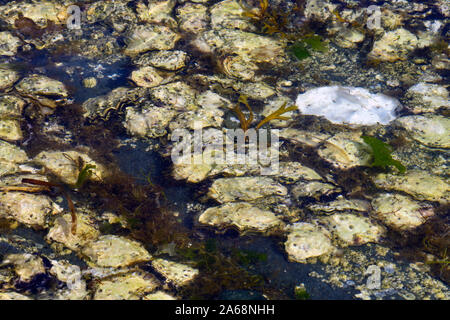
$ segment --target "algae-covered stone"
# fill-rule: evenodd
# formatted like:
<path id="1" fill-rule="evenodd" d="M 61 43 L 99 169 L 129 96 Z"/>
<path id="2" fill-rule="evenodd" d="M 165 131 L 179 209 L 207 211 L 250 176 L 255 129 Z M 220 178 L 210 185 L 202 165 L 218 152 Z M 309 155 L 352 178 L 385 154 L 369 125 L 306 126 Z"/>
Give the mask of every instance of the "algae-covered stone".
<path id="1" fill-rule="evenodd" d="M 214 199 L 221 203 L 236 201 L 249 201 L 268 196 L 273 195 L 285 196 L 287 193 L 287 189 L 283 186 L 277 183 L 273 179 L 266 177 L 236 177 L 234 178 L 224 178 L 215 180 L 211 187 L 210 187 L 208 195 Z"/>
<path id="2" fill-rule="evenodd" d="M 1 138 L 7 141 L 15 141 L 22 140 L 23 138 L 23 134 L 21 128 L 20 122 L 19 120 L 11 119 L 0 119 L 0 138 Z"/>
<path id="3" fill-rule="evenodd" d="M 180 36 L 169 28 L 165 26 L 153 25 L 140 25 L 135 28 L 127 39 L 127 46 L 125 50 L 125 54 L 130 55 L 137 55 L 137 54 L 152 50 L 168 50 L 173 49 L 176 43 L 180 38 Z"/>
<path id="4" fill-rule="evenodd" d="M 82 249 L 82 253 L 89 258 L 91 262 L 98 266 L 105 267 L 122 267 L 150 260 L 151 256 L 145 248 L 138 242 L 122 237 L 111 235 L 105 235 L 100 237 L 97 241 L 89 243 Z"/>
<path id="5" fill-rule="evenodd" d="M 201 4 L 193 3 L 187 3 L 182 6 L 179 6 L 176 11 L 176 15 L 179 22 L 179 26 L 180 30 L 191 33 L 196 34 L 203 31 L 207 29 L 208 23 L 208 9 L 205 5 Z"/>
<path id="6" fill-rule="evenodd" d="M 13 264 L 15 272 L 19 277 L 20 281 L 27 282 L 33 279 L 36 275 L 41 273 L 45 273 L 45 270 L 42 258 L 38 256 L 26 253 L 24 254 L 9 254 L 4 257 L 2 264 Z"/>
<path id="7" fill-rule="evenodd" d="M 331 253 L 334 248 L 331 242 L 329 232 L 323 228 L 310 223 L 296 223 L 288 227 L 289 231 L 285 245 L 285 249 L 288 255 L 289 260 L 302 263 L 307 263 L 306 259 L 320 256 Z"/>
<path id="8" fill-rule="evenodd" d="M 376 217 L 388 226 L 396 230 L 404 231 L 405 230 L 411 230 L 425 223 L 427 218 L 433 215 L 434 213 L 432 208 L 420 204 L 420 202 L 415 201 L 408 197 L 400 194 L 384 193 L 377 196 L 376 198 L 372 200 L 372 204 Z"/>
<path id="9" fill-rule="evenodd" d="M 13 173 L 19 170 L 19 164 L 24 162 L 28 160 L 27 154 L 21 149 L 13 144 L 0 140 L 0 176 Z"/>
<path id="10" fill-rule="evenodd" d="M 0 217 L 13 219 L 24 224 L 32 226 L 39 226 L 44 227 L 46 224 L 46 216 L 57 211 L 56 210 L 50 198 L 44 195 L 38 195 L 20 192 L 9 192 L 0 194 Z"/>
<path id="11" fill-rule="evenodd" d="M 96 174 L 92 174 L 90 178 L 95 181 L 100 181 L 105 178 L 108 174 L 104 166 L 92 160 L 92 158 L 86 154 L 73 150 L 69 150 L 67 151 L 43 151 L 36 156 L 33 160 L 37 163 L 44 166 L 44 167 L 57 176 L 66 184 L 73 185 L 77 182 L 80 170 L 78 166 L 80 157 L 85 164 L 90 164 L 96 166 L 91 170 Z"/>
<path id="12" fill-rule="evenodd" d="M 382 173 L 376 176 L 373 180 L 377 187 L 387 190 L 393 190 L 407 193 L 419 200 L 426 200 L 444 202 L 448 202 L 450 194 L 450 186 L 447 181 L 442 178 L 420 170 L 409 170 L 403 175 L 388 174 Z"/>
<path id="13" fill-rule="evenodd" d="M 71 2 L 63 1 L 47 1 L 33 1 L 29 2 L 19 1 L 10 1 L 5 5 L 0 7 L 0 17 L 12 26 L 15 26 L 15 21 L 19 18 L 19 14 L 21 14 L 25 17 L 30 19 L 41 28 L 47 27 L 49 21 L 59 24 L 61 23 L 65 23 L 68 15 L 67 5 Z"/>
<path id="14" fill-rule="evenodd" d="M 175 20 L 171 15 L 171 13 L 176 3 L 176 0 L 158 0 L 156 1 L 146 1 L 145 3 L 140 1 L 136 5 L 136 10 L 138 18 L 143 21 L 150 23 L 161 24 L 174 28 L 178 25 Z"/>
<path id="15" fill-rule="evenodd" d="M 244 15 L 245 12 L 239 2 L 235 0 L 224 0 L 226 1 L 221 1 L 212 6 L 210 10 L 211 14 L 211 24 L 212 28 L 220 30 L 225 28 L 232 29 L 238 29 L 246 31 L 256 31 L 255 25 L 252 22 L 250 18 Z"/>
<path id="16" fill-rule="evenodd" d="M 262 232 L 266 233 L 278 228 L 283 225 L 282 221 L 271 211 L 264 211 L 245 202 L 235 202 L 233 203 L 228 203 L 218 207 L 209 208 L 200 215 L 198 219 L 200 223 L 220 228 L 235 227 L 241 232 L 251 231 Z"/>
<path id="17" fill-rule="evenodd" d="M 4 96 L 0 96 L 0 117 L 20 117 L 22 114 L 23 109 L 27 103 L 22 99 L 13 95 L 2 95 Z"/>
<path id="18" fill-rule="evenodd" d="M 184 67 L 187 59 L 187 53 L 183 51 L 177 50 L 172 51 L 161 51 L 151 52 L 147 54 L 141 56 L 136 63 L 137 65 L 142 66 L 150 65 L 154 67 L 172 71 L 178 70 Z"/>
<path id="19" fill-rule="evenodd" d="M 183 286 L 189 283 L 194 280 L 199 273 L 199 271 L 187 265 L 159 258 L 152 261 L 152 267 L 158 272 L 165 277 L 166 281 L 178 287 Z"/>
<path id="20" fill-rule="evenodd" d="M 17 52 L 18 49 L 22 43 L 22 41 L 17 37 L 13 36 L 11 32 L 5 31 L 4 32 L 0 32 L 0 55 L 10 56 L 14 56 Z"/>
<path id="21" fill-rule="evenodd" d="M 409 116 L 398 118 L 396 122 L 406 129 L 413 139 L 429 147 L 446 148 L 450 148 L 450 119 L 444 116 L 428 114 L 423 116 L 419 115 Z"/>
<path id="22" fill-rule="evenodd" d="M 162 103 L 167 107 L 171 107 L 177 110 L 184 111 L 189 110 L 193 110 L 197 109 L 196 101 L 197 91 L 193 88 L 184 82 L 176 81 L 178 82 L 174 82 L 156 87 L 151 89 L 150 92 L 152 98 L 158 100 Z"/>
<path id="23" fill-rule="evenodd" d="M 83 213 L 77 212 L 76 231 L 74 235 L 72 232 L 72 219 L 70 214 L 65 214 L 64 216 L 56 218 L 53 225 L 50 229 L 47 238 L 54 241 L 64 244 L 68 248 L 75 251 L 79 250 L 88 243 L 97 239 L 100 235 L 100 233 L 94 219 L 88 215 Z"/>
<path id="24" fill-rule="evenodd" d="M 159 285 L 158 280 L 152 275 L 144 272 L 136 271 L 136 272 L 120 275 L 100 281 L 94 295 L 94 300 L 137 300 L 156 289 Z"/>
<path id="25" fill-rule="evenodd" d="M 310 181 L 317 180 L 319 181 L 323 179 L 317 172 L 312 169 L 308 167 L 304 166 L 298 162 L 280 162 L 279 170 L 279 174 L 277 175 L 277 179 L 279 179 L 285 183 L 293 183 L 297 181 L 302 180 Z"/>
<path id="26" fill-rule="evenodd" d="M 370 203 L 367 201 L 359 199 L 351 199 L 337 198 L 339 199 L 323 204 L 315 204 L 308 206 L 309 209 L 317 213 L 332 214 L 336 212 L 350 211 L 361 212 L 370 212 Z"/>
<path id="27" fill-rule="evenodd" d="M 49 272 L 53 275 L 59 280 L 65 283 L 67 288 L 64 288 L 57 291 L 57 299 L 66 300 L 83 300 L 88 296 L 88 292 L 86 286 L 86 281 L 82 277 L 82 272 L 79 266 L 70 264 L 68 261 L 64 260 L 51 260 L 52 266 Z"/>
<path id="28" fill-rule="evenodd" d="M 11 87 L 20 77 L 19 73 L 13 69 L 7 66 L 3 66 L 1 67 L 0 68 L 0 90 L 2 90 Z"/>
<path id="29" fill-rule="evenodd" d="M 343 214 L 336 214 L 326 217 L 324 221 L 336 236 L 341 240 L 343 245 L 361 245 L 370 242 L 378 242 L 380 238 L 384 233 L 385 231 L 383 227 L 372 222 L 369 218 L 353 214 L 341 213 Z"/>

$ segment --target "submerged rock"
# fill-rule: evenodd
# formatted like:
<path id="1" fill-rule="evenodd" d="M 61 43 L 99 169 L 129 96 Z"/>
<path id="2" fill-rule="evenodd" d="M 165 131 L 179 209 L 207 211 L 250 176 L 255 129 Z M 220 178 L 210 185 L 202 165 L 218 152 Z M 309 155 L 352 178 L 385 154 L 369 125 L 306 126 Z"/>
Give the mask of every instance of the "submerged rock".
<path id="1" fill-rule="evenodd" d="M 67 103 L 67 99 L 69 94 L 64 84 L 61 82 L 42 75 L 34 74 L 21 80 L 15 87 L 21 94 L 26 96 L 30 96 L 34 99 L 38 100 L 42 105 L 52 108 L 54 108 L 58 105 Z"/>
<path id="2" fill-rule="evenodd" d="M 15 292 L 8 291 L 6 292 L 0 292 L 0 300 L 33 300 L 29 297 Z"/>
<path id="3" fill-rule="evenodd" d="M 21 124 L 20 120 L 22 113 L 22 111 L 26 103 L 21 99 L 15 96 L 9 95 L 5 95 L 0 97 L 0 138 L 9 141 L 17 141 L 23 139 L 23 134 L 21 128 Z"/>
<path id="4" fill-rule="evenodd" d="M 395 230 L 404 231 L 412 230 L 426 222 L 426 219 L 434 214 L 432 207 L 427 206 L 415 201 L 408 197 L 400 194 L 384 193 L 377 196 L 376 198 L 372 200 L 372 204 L 375 214 L 375 216 L 385 224 Z"/>
<path id="5" fill-rule="evenodd" d="M 3 66 L 1 67 L 0 68 L 0 90 L 2 90 L 11 87 L 20 77 L 19 73 L 13 69 L 7 66 Z"/>
<path id="6" fill-rule="evenodd" d="M 24 254 L 9 254 L 5 256 L 2 263 L 3 265 L 8 264 L 13 264 L 15 272 L 19 277 L 20 281 L 27 282 L 33 279 L 36 275 L 41 273 L 45 273 L 45 270 L 42 258 L 38 256 L 26 253 Z"/>
<path id="7" fill-rule="evenodd" d="M 322 87 L 311 89 L 297 97 L 296 104 L 303 114 L 322 116 L 334 123 L 338 123 L 360 125 L 373 125 L 378 123 L 387 124 L 396 118 L 396 110 L 400 107 L 400 103 L 395 99 L 382 94 L 372 94 L 367 89 L 354 87 L 331 86 L 329 87 Z"/>
<path id="8" fill-rule="evenodd" d="M 366 213 L 370 211 L 370 203 L 367 201 L 359 199 L 346 199 L 338 196 L 338 199 L 324 204 L 315 204 L 308 206 L 309 209 L 316 213 L 332 214 L 336 212 L 350 212 L 348 211 L 357 212 L 366 212 Z"/>
<path id="9" fill-rule="evenodd" d="M 82 274 L 80 266 L 70 264 L 68 261 L 64 260 L 51 260 L 52 266 L 49 272 L 53 275 L 59 280 L 65 283 L 68 289 L 61 289 L 57 291 L 57 299 L 66 300 L 83 300 L 88 296 L 88 292 L 86 286 L 86 281 L 82 279 Z"/>
<path id="10" fill-rule="evenodd" d="M 361 245 L 370 242 L 378 242 L 381 236 L 384 235 L 385 231 L 383 227 L 372 222 L 369 218 L 353 214 L 342 213 L 329 216 L 323 219 L 324 222 L 329 228 L 338 238 L 343 246 L 356 245 Z"/>
<path id="11" fill-rule="evenodd" d="M 430 114 L 422 116 L 421 115 L 407 116 L 399 118 L 396 122 L 407 130 L 410 136 L 415 140 L 429 147 L 446 148 L 450 148 L 450 119 L 444 116 Z"/>
<path id="12" fill-rule="evenodd" d="M 13 36 L 11 32 L 5 31 L 4 32 L 0 32 L 0 55 L 10 56 L 14 56 L 17 52 L 18 48 L 22 45 L 22 41 L 17 37 Z"/>
<path id="13" fill-rule="evenodd" d="M 93 264 L 102 267 L 115 267 L 113 268 L 123 267 L 150 260 L 151 256 L 145 248 L 138 242 L 122 237 L 111 235 L 105 235 L 100 237 L 97 241 L 87 244 L 82 250 L 83 255 L 87 256 Z"/>
<path id="14" fill-rule="evenodd" d="M 377 40 L 374 44 L 371 52 L 369 53 L 368 58 L 371 59 L 383 61 L 392 62 L 399 60 L 405 60 L 408 54 L 416 48 L 418 44 L 418 38 L 413 34 L 407 30 L 402 28 L 400 28 L 393 31 L 386 32 L 381 39 Z"/>
<path id="15" fill-rule="evenodd" d="M 305 223 L 296 223 L 290 226 L 289 227 L 289 231 L 285 245 L 285 249 L 288 255 L 289 260 L 302 263 L 306 263 L 308 258 L 313 258 L 331 253 L 334 249 L 333 245 L 332 245 L 329 232 L 323 228 L 310 223 Z"/>
<path id="16" fill-rule="evenodd" d="M 94 300 L 137 300 L 156 289 L 159 285 L 158 280 L 153 275 L 139 271 L 120 275 L 109 278 L 106 280 L 101 280 L 94 294 Z"/>
<path id="17" fill-rule="evenodd" d="M 209 196 L 221 203 L 236 201 L 250 201 L 265 197 L 272 195 L 276 195 L 283 196 L 287 195 L 287 189 L 283 186 L 277 183 L 273 179 L 266 177 L 237 177 L 233 178 L 223 178 L 215 180 L 209 190 Z"/>
<path id="18" fill-rule="evenodd" d="M 162 83 L 164 79 L 158 72 L 156 69 L 150 66 L 146 66 L 138 69 L 132 72 L 130 77 L 133 82 L 137 85 L 141 87 L 152 88 L 150 87 L 155 87 Z"/>
<path id="19" fill-rule="evenodd" d="M 180 38 L 180 36 L 169 28 L 165 26 L 153 25 L 140 25 L 135 28 L 126 40 L 127 46 L 125 50 L 125 54 L 130 55 L 136 55 L 147 51 L 154 50 L 168 50 L 173 49 L 176 43 Z"/>
<path id="20" fill-rule="evenodd" d="M 150 65 L 154 67 L 172 71 L 178 70 L 184 67 L 187 59 L 187 53 L 183 51 L 177 50 L 172 51 L 162 51 L 152 52 L 143 55 L 137 60 L 136 64 L 140 66 L 146 66 Z"/>
<path id="21" fill-rule="evenodd" d="M 177 18 L 179 22 L 179 27 L 182 31 L 195 34 L 206 30 L 208 25 L 209 20 L 208 13 L 208 8 L 204 5 L 196 3 L 191 3 L 189 2 L 179 7 L 176 10 Z"/>
<path id="22" fill-rule="evenodd" d="M 28 157 L 26 153 L 21 149 L 15 145 L 4 141 L 0 140 L 0 177 L 7 174 L 11 174 L 19 171 L 19 164 L 27 161 Z"/>
<path id="23" fill-rule="evenodd" d="M 195 279 L 199 273 L 198 270 L 186 265 L 172 261 L 167 260 L 159 258 L 152 261 L 152 267 L 164 277 L 166 281 L 178 287 L 186 285 Z"/>
<path id="24" fill-rule="evenodd" d="M 268 233 L 282 226 L 283 224 L 281 220 L 271 211 L 264 211 L 245 202 L 234 202 L 225 204 L 219 207 L 215 207 L 209 208 L 200 215 L 198 219 L 199 223 L 221 228 L 236 227 L 242 234 L 248 231 L 252 231 Z"/>
<path id="25" fill-rule="evenodd" d="M 426 83 L 421 82 L 409 88 L 406 93 L 405 96 L 411 108 L 414 113 L 430 112 L 434 112 L 441 107 L 446 108 L 450 108 L 450 103 L 448 90 L 444 87 L 439 85 Z"/>
<path id="26" fill-rule="evenodd" d="M 142 107 L 141 113 L 139 112 L 133 107 L 128 107 L 126 110 L 126 115 L 124 125 L 129 133 L 141 137 L 147 137 L 154 138 L 163 136 L 167 134 L 167 128 L 177 113 L 176 111 L 170 109 L 158 107 L 151 104 Z"/>
<path id="27" fill-rule="evenodd" d="M 341 192 L 341 188 L 335 186 L 331 184 L 318 181 L 300 181 L 295 184 L 291 191 L 291 192 L 296 199 L 301 200 L 301 198 L 313 198 L 319 200 L 323 196 L 329 196 L 329 195 Z"/>
<path id="28" fill-rule="evenodd" d="M 377 187 L 387 190 L 392 190 L 404 192 L 419 200 L 426 200 L 444 202 L 448 202 L 450 194 L 450 186 L 446 180 L 437 176 L 432 175 L 426 171 L 416 170 L 409 170 L 403 175 L 387 174 L 383 173 L 376 176 L 373 180 Z"/>

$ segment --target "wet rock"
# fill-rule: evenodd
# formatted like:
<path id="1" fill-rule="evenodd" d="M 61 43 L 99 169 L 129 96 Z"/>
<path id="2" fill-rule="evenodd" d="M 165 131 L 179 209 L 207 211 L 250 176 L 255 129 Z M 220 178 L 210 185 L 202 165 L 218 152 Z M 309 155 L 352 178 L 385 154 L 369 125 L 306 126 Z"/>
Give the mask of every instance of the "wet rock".
<path id="1" fill-rule="evenodd" d="M 140 20 L 145 22 L 165 25 L 172 28 L 176 28 L 177 24 L 175 20 L 171 15 L 171 13 L 176 3 L 176 0 L 162 0 L 157 1 L 145 2 L 139 1 L 136 6 L 137 15 Z"/>
<path id="2" fill-rule="evenodd" d="M 358 132 L 341 132 L 323 141 L 322 142 L 318 149 L 319 156 L 333 165 L 342 169 L 346 169 L 358 166 L 365 166 L 369 164 L 371 159 L 371 153 L 369 146 L 365 145 Z"/>
<path id="3" fill-rule="evenodd" d="M 127 266 L 141 262 L 147 261 L 151 259 L 150 255 L 144 247 L 138 242 L 122 237 L 110 235 L 105 235 L 100 237 L 97 241 L 90 243 L 83 248 L 82 253 L 94 264 L 101 267 L 113 267 L 115 268 Z"/>
<path id="4" fill-rule="evenodd" d="M 78 179 L 78 176 L 81 169 L 77 166 L 80 164 L 80 159 L 82 159 L 81 163 L 94 165 L 96 167 L 91 170 L 95 173 L 89 178 L 95 181 L 100 181 L 108 175 L 106 168 L 102 165 L 92 160 L 92 158 L 86 154 L 73 150 L 67 151 L 44 151 L 38 154 L 33 160 L 35 162 L 43 166 L 53 174 L 57 176 L 63 182 L 69 185 L 75 185 Z"/>
<path id="5" fill-rule="evenodd" d="M 408 100 L 408 103 L 414 113 L 433 112 L 442 107 L 446 108 L 450 108 L 450 103 L 448 91 L 445 87 L 439 85 L 426 83 L 421 82 L 409 88 L 404 97 Z"/>
<path id="6" fill-rule="evenodd" d="M 127 46 L 125 50 L 125 54 L 132 56 L 148 51 L 153 50 L 168 50 L 173 49 L 176 43 L 180 38 L 180 36 L 169 28 L 164 26 L 154 25 L 140 25 L 133 29 L 132 32 L 126 40 L 127 42 Z"/>
<path id="7" fill-rule="evenodd" d="M 187 53 L 183 51 L 177 50 L 172 51 L 162 51 L 152 52 L 143 55 L 137 60 L 136 65 L 143 66 L 150 65 L 154 67 L 172 71 L 178 70 L 184 67 L 186 62 L 187 57 Z"/>
<path id="8" fill-rule="evenodd" d="M 22 41 L 17 37 L 13 36 L 11 32 L 3 31 L 5 32 L 0 32 L 0 55 L 10 56 L 14 56 L 17 52 L 18 48 L 22 45 Z"/>
<path id="9" fill-rule="evenodd" d="M 402 231 L 411 230 L 425 223 L 427 218 L 434 215 L 433 209 L 409 198 L 409 197 L 398 194 L 384 193 L 377 196 L 376 198 L 372 200 L 372 204 L 376 217 L 386 225 L 395 230 Z"/>
<path id="10" fill-rule="evenodd" d="M 137 300 L 156 289 L 159 285 L 159 283 L 153 275 L 139 271 L 115 276 L 106 280 L 101 280 L 94 294 L 94 300 Z"/>
<path id="11" fill-rule="evenodd" d="M 15 87 L 22 95 L 29 96 L 39 101 L 43 105 L 48 107 L 53 108 L 60 104 L 66 104 L 69 95 L 65 85 L 61 82 L 42 75 L 34 74 L 21 80 Z"/>
<path id="12" fill-rule="evenodd" d="M 186 285 L 195 279 L 199 273 L 199 271 L 187 265 L 159 258 L 152 261 L 152 267 L 164 277 L 166 281 L 172 284 L 177 287 L 180 287 Z"/>
<path id="13" fill-rule="evenodd" d="M 342 245 L 346 246 L 357 245 L 361 245 L 370 242 L 378 242 L 380 238 L 384 233 L 385 231 L 383 227 L 372 222 L 369 218 L 353 214 L 342 213 L 329 216 L 323 219 L 329 228 L 339 239 Z"/>
<path id="14" fill-rule="evenodd" d="M 59 211 L 53 204 L 50 198 L 44 195 L 38 195 L 20 192 L 9 192 L 0 194 L 0 217 L 11 219 L 13 219 L 19 222 L 27 225 L 45 227 L 46 225 L 46 216 L 56 213 Z"/>
<path id="15" fill-rule="evenodd" d="M 182 31 L 196 34 L 203 31 L 207 29 L 209 19 L 207 12 L 208 8 L 202 4 L 192 3 L 186 3 L 186 4 L 177 8 L 176 13 L 177 18 L 179 22 L 179 27 Z"/>
<path id="16" fill-rule="evenodd" d="M 49 272 L 53 275 L 59 280 L 65 283 L 68 289 L 61 289 L 57 291 L 57 299 L 66 300 L 82 300 L 88 297 L 88 292 L 86 286 L 86 281 L 82 279 L 82 274 L 81 270 L 79 266 L 70 264 L 68 261 L 64 260 L 51 260 L 52 266 Z"/>
<path id="17" fill-rule="evenodd" d="M 42 258 L 38 256 L 25 253 L 26 254 L 10 254 L 5 256 L 2 263 L 3 265 L 8 264 L 13 264 L 15 272 L 19 277 L 20 281 L 27 282 L 31 280 L 35 276 L 41 273 L 45 273 L 45 270 Z"/>
<path id="18" fill-rule="evenodd" d="M 131 80 L 137 85 L 141 87 L 145 87 L 149 88 L 158 86 L 164 79 L 158 72 L 156 69 L 150 66 L 146 66 L 132 72 L 131 75 Z"/>
<path id="19" fill-rule="evenodd" d="M 405 60 L 408 54 L 416 48 L 418 44 L 418 38 L 413 34 L 407 30 L 402 28 L 400 28 L 393 31 L 386 32 L 382 37 L 382 38 L 376 41 L 373 46 L 372 51 L 368 54 L 368 58 L 381 61 L 394 62 L 398 60 Z"/>
<path id="20" fill-rule="evenodd" d="M 213 29 L 221 30 L 225 28 L 232 29 L 239 29 L 245 31 L 257 31 L 256 28 L 250 19 L 250 18 L 244 16 L 244 11 L 238 1 L 234 0 L 226 0 L 218 3 L 212 6 L 210 10 L 211 12 L 211 25 Z"/>
<path id="21" fill-rule="evenodd" d="M 323 196 L 327 196 L 341 191 L 341 188 L 335 186 L 331 184 L 317 181 L 300 181 L 295 184 L 291 191 L 292 195 L 297 199 L 306 198 L 314 198 L 318 200 Z"/>
<path id="22" fill-rule="evenodd" d="M 450 186 L 446 180 L 437 176 L 432 175 L 426 171 L 416 170 L 409 170 L 403 175 L 385 174 L 383 173 L 376 176 L 373 180 L 377 187 L 387 190 L 393 190 L 407 193 L 419 200 L 426 200 L 444 202 L 448 202 L 450 194 Z"/>
<path id="23" fill-rule="evenodd" d="M 19 80 L 20 76 L 18 72 L 7 66 L 4 66 L 0 67 L 0 90 L 3 90 L 10 87 L 18 80 Z"/>
<path id="24" fill-rule="evenodd" d="M 444 116 L 430 114 L 422 116 L 418 115 L 402 117 L 397 119 L 396 123 L 405 128 L 413 139 L 429 147 L 444 148 L 450 148 L 450 119 Z"/>
<path id="25" fill-rule="evenodd" d="M 277 183 L 273 179 L 266 177 L 237 177 L 233 178 L 223 178 L 215 180 L 209 190 L 208 196 L 221 203 L 236 201 L 250 201 L 273 195 L 285 196 L 287 193 L 287 189 L 283 186 Z"/>
<path id="26" fill-rule="evenodd" d="M 163 136 L 167 134 L 167 130 L 166 129 L 177 113 L 176 111 L 159 107 L 150 104 L 142 108 L 141 112 L 139 112 L 133 107 L 128 107 L 126 110 L 126 116 L 124 126 L 131 135 L 135 135 L 141 137 L 147 137 L 154 138 Z"/>
<path id="27" fill-rule="evenodd" d="M 0 300 L 32 300 L 31 298 L 26 296 L 19 293 L 13 292 L 7 291 L 9 292 L 0 292 Z"/>
<path id="28" fill-rule="evenodd" d="M 218 207 L 209 208 L 200 215 L 198 219 L 200 223 L 220 228 L 235 227 L 242 233 L 249 231 L 263 232 L 267 233 L 281 226 L 282 226 L 282 221 L 276 217 L 274 213 L 269 211 L 264 211 L 245 202 L 236 202 L 234 203 L 228 203 Z"/>
<path id="29" fill-rule="evenodd" d="M 78 212 L 77 213 L 77 225 L 75 234 L 72 233 L 72 219 L 70 214 L 66 214 L 61 217 L 56 218 L 53 225 L 50 229 L 47 238 L 54 241 L 64 244 L 68 248 L 75 251 L 79 251 L 82 247 L 92 241 L 96 240 L 100 235 L 97 224 L 93 218 L 86 214 Z"/>
<path id="30" fill-rule="evenodd" d="M 383 94 L 372 94 L 367 89 L 354 87 L 331 86 L 327 87 L 322 87 L 311 89 L 297 97 L 296 104 L 302 114 L 322 116 L 334 123 L 339 123 L 359 125 L 371 125 L 379 123 L 386 124 L 395 119 L 396 115 L 395 111 L 400 107 L 400 103 L 394 98 L 389 97 Z"/>
<path id="31" fill-rule="evenodd" d="M 317 257 L 331 253 L 334 249 L 333 245 L 332 245 L 329 232 L 322 227 L 309 223 L 296 223 L 288 227 L 289 231 L 285 245 L 285 249 L 288 255 L 288 260 L 301 263 L 306 263 L 308 258 L 312 258 Z"/>

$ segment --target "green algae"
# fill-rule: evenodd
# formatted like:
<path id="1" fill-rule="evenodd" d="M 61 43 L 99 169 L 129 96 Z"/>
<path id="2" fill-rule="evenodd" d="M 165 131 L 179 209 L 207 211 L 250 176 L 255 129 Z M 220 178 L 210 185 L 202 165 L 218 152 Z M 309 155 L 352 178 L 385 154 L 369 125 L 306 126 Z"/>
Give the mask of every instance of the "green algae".
<path id="1" fill-rule="evenodd" d="M 377 138 L 369 136 L 364 136 L 363 134 L 362 138 L 366 144 L 370 146 L 372 155 L 372 161 L 370 164 L 371 167 L 376 167 L 385 170 L 389 167 L 392 166 L 396 167 L 400 173 L 405 173 L 406 169 L 404 165 L 402 165 L 400 161 L 393 159 L 391 153 L 393 152 L 393 148 L 389 145 L 385 143 Z"/>

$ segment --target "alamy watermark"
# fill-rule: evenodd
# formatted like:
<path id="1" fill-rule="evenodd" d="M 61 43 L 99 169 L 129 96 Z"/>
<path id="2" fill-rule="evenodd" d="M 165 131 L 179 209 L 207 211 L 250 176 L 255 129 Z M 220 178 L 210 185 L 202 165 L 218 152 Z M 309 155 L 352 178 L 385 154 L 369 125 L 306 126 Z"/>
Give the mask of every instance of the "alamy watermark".
<path id="1" fill-rule="evenodd" d="M 174 144 L 171 153 L 171 157 L 174 164 L 179 165 L 224 165 L 228 166 L 239 165 L 255 167 L 259 167 L 261 175 L 268 175 L 277 174 L 279 170 L 279 130 L 275 129 L 255 129 L 251 128 L 246 130 L 238 129 L 213 130 L 208 131 L 201 129 L 201 126 L 197 125 L 193 133 L 185 129 L 177 129 L 173 131 L 171 139 Z"/>

